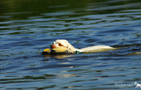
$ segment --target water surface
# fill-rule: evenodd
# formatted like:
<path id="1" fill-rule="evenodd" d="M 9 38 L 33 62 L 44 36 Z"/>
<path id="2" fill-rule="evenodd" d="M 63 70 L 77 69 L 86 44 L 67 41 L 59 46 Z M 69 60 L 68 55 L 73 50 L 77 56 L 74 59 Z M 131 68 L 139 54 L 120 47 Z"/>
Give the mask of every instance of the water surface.
<path id="1" fill-rule="evenodd" d="M 141 83 L 141 70 L 141 27 L 141 4 L 139 0 L 94 0 L 96 1 L 88 0 L 73 0 L 69 1 L 63 0 L 27 0 L 1 0 L 0 5 L 0 72 L 0 89 L 3 90 L 28 90 L 71 90 L 126 90 L 133 90 L 136 86 L 133 82 Z M 119 49 L 111 51 L 95 53 L 85 54 L 80 54 L 65 56 L 42 56 L 41 53 L 42 50 L 49 47 L 56 39 L 66 39 L 73 45 L 77 48 L 81 48 L 89 46 L 98 45 L 108 45 L 119 48 Z"/>

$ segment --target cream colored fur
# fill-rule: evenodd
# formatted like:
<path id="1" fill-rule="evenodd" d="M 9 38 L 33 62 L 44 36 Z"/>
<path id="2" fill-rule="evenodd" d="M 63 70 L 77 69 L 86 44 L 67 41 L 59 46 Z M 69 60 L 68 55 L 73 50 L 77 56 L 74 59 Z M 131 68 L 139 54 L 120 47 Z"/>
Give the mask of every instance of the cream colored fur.
<path id="1" fill-rule="evenodd" d="M 75 52 L 76 50 L 67 40 L 61 39 L 56 40 L 53 44 L 57 47 L 63 47 L 67 48 L 67 50 L 69 50 L 71 52 Z M 62 45 L 62 46 L 59 45 L 59 43 Z"/>
<path id="2" fill-rule="evenodd" d="M 68 51 L 75 53 L 73 52 L 77 51 L 85 53 L 96 52 L 98 52 L 110 50 L 116 49 L 114 48 L 109 46 L 103 45 L 98 45 L 84 48 L 80 49 L 77 49 L 72 46 L 67 40 L 61 39 L 56 40 L 53 44 L 54 45 L 56 45 L 54 46 L 58 48 L 59 47 L 64 47 L 68 49 L 66 50 L 70 50 Z"/>

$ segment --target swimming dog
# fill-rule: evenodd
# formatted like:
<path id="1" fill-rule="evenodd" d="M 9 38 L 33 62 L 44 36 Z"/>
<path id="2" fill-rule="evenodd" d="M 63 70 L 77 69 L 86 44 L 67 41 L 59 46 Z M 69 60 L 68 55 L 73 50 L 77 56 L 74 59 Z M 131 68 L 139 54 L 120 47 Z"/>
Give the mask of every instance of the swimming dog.
<path id="1" fill-rule="evenodd" d="M 104 45 L 98 45 L 84 48 L 80 49 L 78 49 L 72 46 L 67 40 L 63 39 L 59 39 L 55 41 L 54 41 L 52 45 L 51 44 L 50 49 L 44 49 L 43 53 L 58 54 L 70 54 L 83 53 L 87 53 L 100 52 L 109 50 L 113 50 L 116 49 L 110 46 Z"/>

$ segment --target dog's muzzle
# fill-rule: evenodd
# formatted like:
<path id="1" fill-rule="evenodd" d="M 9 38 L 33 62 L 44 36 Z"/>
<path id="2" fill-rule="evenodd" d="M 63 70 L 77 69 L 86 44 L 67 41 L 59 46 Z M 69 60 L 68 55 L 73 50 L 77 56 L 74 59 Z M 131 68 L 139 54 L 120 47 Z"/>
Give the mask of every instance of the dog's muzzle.
<path id="1" fill-rule="evenodd" d="M 51 49 L 53 49 L 57 47 L 53 44 L 51 45 L 50 46 Z"/>

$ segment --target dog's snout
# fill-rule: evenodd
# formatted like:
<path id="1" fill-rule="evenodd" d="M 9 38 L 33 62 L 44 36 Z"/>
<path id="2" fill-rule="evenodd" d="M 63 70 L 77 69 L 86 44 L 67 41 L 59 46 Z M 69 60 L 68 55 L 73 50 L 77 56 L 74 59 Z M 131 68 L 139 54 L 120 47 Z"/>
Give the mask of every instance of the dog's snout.
<path id="1" fill-rule="evenodd" d="M 52 49 L 57 47 L 53 44 L 53 45 L 50 46 L 51 48 Z"/>

